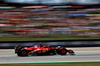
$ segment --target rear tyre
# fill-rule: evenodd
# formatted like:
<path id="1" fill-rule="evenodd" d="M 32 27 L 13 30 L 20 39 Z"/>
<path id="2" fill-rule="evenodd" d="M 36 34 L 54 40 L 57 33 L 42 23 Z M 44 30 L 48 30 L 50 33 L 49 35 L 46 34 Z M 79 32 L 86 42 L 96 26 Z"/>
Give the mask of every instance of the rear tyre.
<path id="1" fill-rule="evenodd" d="M 28 51 L 26 50 L 22 50 L 16 54 L 19 56 L 28 56 Z"/>

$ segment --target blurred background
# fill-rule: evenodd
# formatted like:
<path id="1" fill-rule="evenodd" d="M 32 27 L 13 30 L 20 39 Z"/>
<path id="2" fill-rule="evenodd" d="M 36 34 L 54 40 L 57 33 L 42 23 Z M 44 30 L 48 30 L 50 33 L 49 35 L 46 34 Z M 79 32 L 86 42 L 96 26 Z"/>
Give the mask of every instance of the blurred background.
<path id="1" fill-rule="evenodd" d="M 48 4 L 60 4 L 60 5 L 72 3 L 73 5 L 74 3 L 77 4 L 75 3 L 80 4 L 100 4 L 100 0 L 94 0 L 96 1 L 92 0 L 5 0 L 5 2 L 12 3 L 27 3 L 31 4 L 35 3 Z"/>
<path id="2" fill-rule="evenodd" d="M 100 4 L 100 0 L 64 0 L 28 0 L 0 0 L 0 36 L 0 41 L 17 41 L 18 39 L 23 40 L 30 40 L 28 39 L 37 40 L 68 40 L 91 39 L 100 39 L 100 8 L 98 5 Z M 14 39 L 15 38 L 17 39 Z"/>

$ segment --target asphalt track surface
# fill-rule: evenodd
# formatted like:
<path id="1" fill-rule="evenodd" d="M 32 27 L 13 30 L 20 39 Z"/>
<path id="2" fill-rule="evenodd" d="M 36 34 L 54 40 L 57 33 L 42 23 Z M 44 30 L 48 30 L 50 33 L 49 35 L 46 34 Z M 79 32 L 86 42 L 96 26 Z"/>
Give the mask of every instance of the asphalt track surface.
<path id="1" fill-rule="evenodd" d="M 68 54 L 63 56 L 59 55 L 47 56 L 36 56 L 22 57 L 18 57 L 14 52 L 4 53 L 0 53 L 0 63 L 17 63 L 15 62 L 19 63 L 32 62 L 57 62 L 62 61 L 60 62 L 67 61 L 100 61 L 100 51 L 75 51 L 75 54 L 77 55 L 68 55 Z"/>

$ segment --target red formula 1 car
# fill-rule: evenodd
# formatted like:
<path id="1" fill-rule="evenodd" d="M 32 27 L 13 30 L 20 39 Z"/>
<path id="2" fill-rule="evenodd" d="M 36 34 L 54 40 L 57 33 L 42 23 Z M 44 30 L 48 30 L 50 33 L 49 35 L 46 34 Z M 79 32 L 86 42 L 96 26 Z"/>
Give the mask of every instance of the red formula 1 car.
<path id="1" fill-rule="evenodd" d="M 24 47 L 23 49 L 21 45 L 20 47 L 20 45 L 15 47 L 15 52 L 18 56 L 22 56 L 35 55 L 56 55 L 57 54 L 62 55 L 66 55 L 67 53 L 71 55 L 74 55 L 74 51 L 72 50 L 67 49 L 64 47 L 59 47 L 61 46 L 55 47 L 53 47 L 49 45 L 47 46 L 43 46 L 40 44 L 30 47 Z"/>

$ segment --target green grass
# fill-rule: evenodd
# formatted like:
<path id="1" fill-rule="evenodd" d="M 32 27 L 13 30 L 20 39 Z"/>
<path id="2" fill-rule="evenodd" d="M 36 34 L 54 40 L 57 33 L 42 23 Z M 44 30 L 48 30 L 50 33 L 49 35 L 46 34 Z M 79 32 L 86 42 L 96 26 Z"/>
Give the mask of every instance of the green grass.
<path id="1" fill-rule="evenodd" d="M 37 64 L 39 63 L 35 64 L 0 64 L 0 66 L 100 66 L 100 62 L 85 62 L 83 63 L 43 63 Z"/>
<path id="2" fill-rule="evenodd" d="M 32 37 L 34 36 L 31 37 L 27 36 L 29 37 L 22 36 L 24 37 L 19 36 L 21 37 L 18 36 L 14 37 L 16 36 L 10 37 L 12 36 L 6 37 L 8 36 L 2 37 L 0 37 L 0 41 L 37 41 L 50 40 L 89 40 L 96 39 L 100 39 L 100 37 L 96 38 L 97 37 L 93 38 L 90 38 L 86 36 L 78 36 L 74 35 L 62 34 L 51 34 L 47 35 L 39 36 L 38 38 Z M 43 38 L 40 38 L 41 37 Z"/>
<path id="3" fill-rule="evenodd" d="M 0 37 L 0 41 L 36 41 L 49 40 L 89 40 L 96 39 L 100 39 L 100 38 L 30 38 L 18 37 Z"/>
<path id="4" fill-rule="evenodd" d="M 37 37 L 39 38 L 37 38 L 33 37 L 35 38 L 31 37 L 24 37 L 26 36 L 22 37 L 17 36 L 15 37 L 9 37 L 11 36 L 7 37 L 0 37 L 0 41 L 36 41 L 49 40 L 82 40 L 87 39 L 85 40 L 92 39 L 100 39 L 100 38 L 91 38 L 84 36 L 78 36 L 74 35 L 62 34 L 51 34 L 47 35 L 42 36 L 42 38 Z"/>

